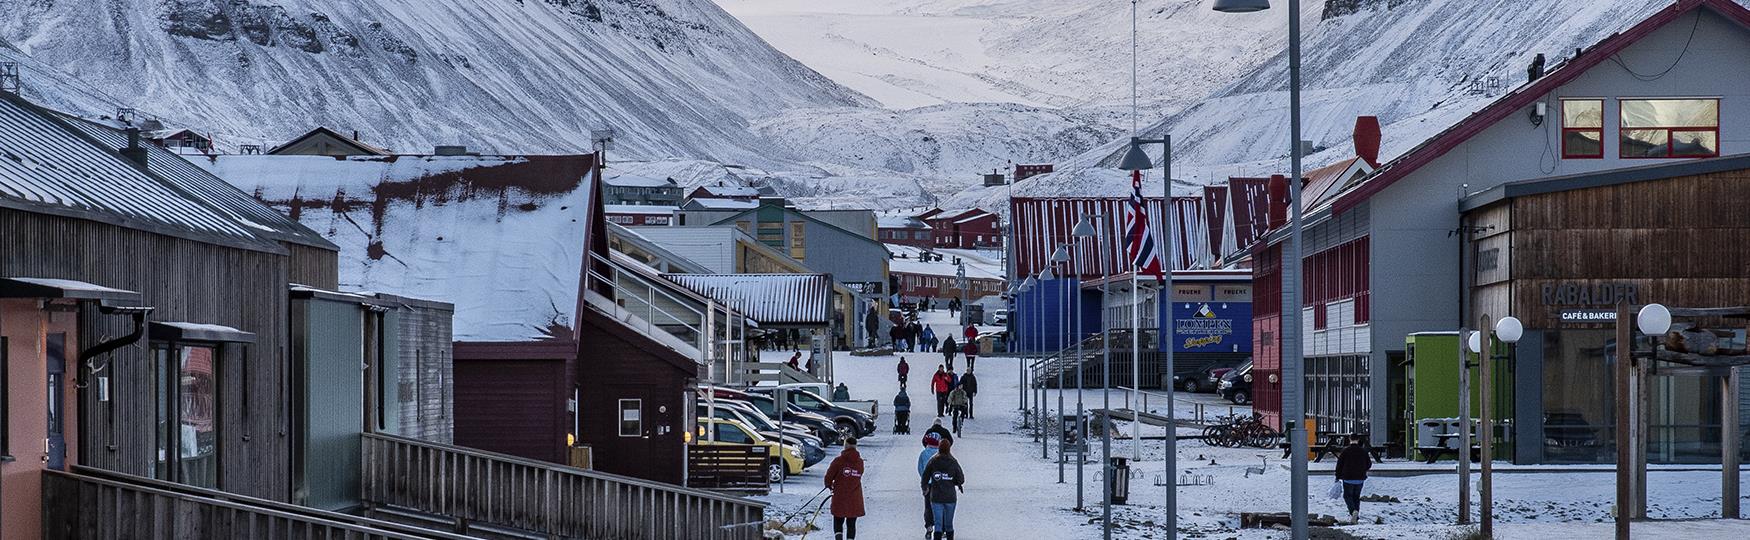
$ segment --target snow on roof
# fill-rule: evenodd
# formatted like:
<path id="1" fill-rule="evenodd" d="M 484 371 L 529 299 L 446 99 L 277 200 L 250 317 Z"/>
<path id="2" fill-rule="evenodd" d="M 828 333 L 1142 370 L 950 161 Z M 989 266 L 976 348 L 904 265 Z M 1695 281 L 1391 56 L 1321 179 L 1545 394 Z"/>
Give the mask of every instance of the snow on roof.
<path id="1" fill-rule="evenodd" d="M 262 239 L 248 226 L 199 199 L 138 168 L 110 148 L 91 142 L 47 112 L 12 96 L 0 97 L 0 158 L 0 199 L 0 203 L 15 201 L 21 206 L 54 207 L 95 221 L 111 223 L 128 222 L 156 225 L 170 234 L 191 233 L 199 237 L 246 243 L 251 247 L 260 247 Z"/>
<path id="2" fill-rule="evenodd" d="M 668 215 L 678 211 L 678 207 L 661 205 L 617 205 L 604 205 L 604 212 L 607 214 L 637 214 L 660 215 Z"/>
<path id="3" fill-rule="evenodd" d="M 827 274 L 663 274 L 664 277 L 700 294 L 727 302 L 736 310 L 763 325 L 785 324 L 796 325 L 825 325 L 831 322 L 832 281 Z"/>
<path id="4" fill-rule="evenodd" d="M 915 218 L 908 216 L 884 215 L 877 218 L 878 228 L 901 228 L 924 229 L 930 228 L 924 222 Z"/>
<path id="5" fill-rule="evenodd" d="M 711 195 L 721 197 L 756 197 L 760 195 L 759 190 L 755 188 L 742 186 L 716 185 L 700 186 L 700 189 Z"/>
<path id="6" fill-rule="evenodd" d="M 995 217 L 995 214 L 981 210 L 977 210 L 964 214 L 964 216 L 952 222 L 955 224 L 964 224 L 983 219 Z"/>
<path id="7" fill-rule="evenodd" d="M 605 184 L 610 186 L 625 187 L 677 187 L 676 182 L 671 178 L 664 178 L 660 179 L 651 177 L 629 174 L 621 174 L 605 180 Z"/>
<path id="8" fill-rule="evenodd" d="M 574 325 L 592 192 L 589 180 L 595 164 L 592 155 L 535 156 L 354 156 L 343 159 L 321 156 L 228 155 L 219 157 L 212 166 L 215 173 L 292 216 L 340 246 L 340 282 L 346 289 L 378 291 L 396 295 L 439 298 L 455 304 L 454 336 L 457 341 L 524 341 L 566 337 Z"/>
<path id="9" fill-rule="evenodd" d="M 759 201 L 747 200 L 724 199 L 706 198 L 693 198 L 688 201 L 686 205 L 706 210 L 745 210 L 757 208 L 759 205 Z"/>
<path id="10" fill-rule="evenodd" d="M 941 261 L 922 262 L 919 257 L 925 250 L 912 246 L 896 244 L 884 244 L 893 255 L 889 262 L 889 272 L 950 277 L 957 275 L 958 268 L 953 262 L 957 255 L 966 265 L 968 277 L 974 279 L 1005 279 L 1002 265 L 973 256 L 969 253 L 947 250 L 934 250 L 935 254 L 944 255 Z"/>

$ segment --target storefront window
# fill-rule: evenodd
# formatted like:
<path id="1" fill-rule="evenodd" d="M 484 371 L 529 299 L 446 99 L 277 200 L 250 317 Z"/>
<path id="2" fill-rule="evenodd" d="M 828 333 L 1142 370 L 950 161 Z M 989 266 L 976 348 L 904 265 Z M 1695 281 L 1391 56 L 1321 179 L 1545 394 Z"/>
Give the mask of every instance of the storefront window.
<path id="1" fill-rule="evenodd" d="M 154 349 L 156 444 L 155 477 L 201 487 L 218 488 L 218 478 L 217 349 L 203 346 L 160 346 Z"/>
<path id="2" fill-rule="evenodd" d="M 1543 435 L 1544 461 L 1554 463 L 1588 463 L 1609 462 L 1614 459 L 1613 430 L 1614 422 L 1613 373 L 1614 359 L 1607 351 L 1614 352 L 1614 333 L 1608 330 L 1565 330 L 1545 333 L 1543 363 Z"/>
<path id="3" fill-rule="evenodd" d="M 1371 401 L 1369 367 L 1369 357 L 1364 354 L 1332 357 L 1310 357 L 1305 359 L 1305 391 L 1308 415 L 1315 419 L 1317 432 L 1324 433 L 1365 434 L 1369 429 L 1368 423 Z"/>

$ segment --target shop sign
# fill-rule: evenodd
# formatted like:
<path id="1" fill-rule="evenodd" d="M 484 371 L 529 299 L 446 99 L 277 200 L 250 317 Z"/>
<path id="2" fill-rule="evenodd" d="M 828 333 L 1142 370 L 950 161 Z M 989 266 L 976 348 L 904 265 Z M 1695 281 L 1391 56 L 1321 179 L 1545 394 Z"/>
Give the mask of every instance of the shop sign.
<path id="1" fill-rule="evenodd" d="M 1615 322 L 1617 313 L 1615 310 L 1596 310 L 1576 309 L 1574 310 L 1564 310 L 1560 312 L 1560 320 L 1565 323 L 1584 323 L 1607 322 Z"/>
<path id="2" fill-rule="evenodd" d="M 1628 283 L 1596 283 L 1557 282 L 1543 285 L 1541 289 L 1542 303 L 1547 306 L 1592 306 L 1626 304 L 1639 304 L 1638 295 L 1638 286 Z"/>

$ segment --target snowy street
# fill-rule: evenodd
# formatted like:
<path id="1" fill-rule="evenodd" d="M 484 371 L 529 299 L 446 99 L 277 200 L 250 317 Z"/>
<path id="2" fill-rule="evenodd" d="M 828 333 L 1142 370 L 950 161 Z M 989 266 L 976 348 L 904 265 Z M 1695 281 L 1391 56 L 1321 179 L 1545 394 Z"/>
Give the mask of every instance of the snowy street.
<path id="1" fill-rule="evenodd" d="M 1017 359 L 985 356 L 975 364 L 981 390 L 974 403 L 980 417 L 968 421 L 954 449 L 966 471 L 967 483 L 957 513 L 958 539 L 1101 539 L 1099 440 L 1091 441 L 1084 480 L 1085 512 L 1075 513 L 1075 463 L 1067 464 L 1064 484 L 1057 483 L 1056 446 L 1045 460 L 1030 432 L 1020 430 Z M 862 357 L 836 354 L 839 378 L 850 386 L 853 399 L 878 399 L 882 402 L 881 433 L 859 442 L 866 467 L 864 480 L 867 515 L 858 522 L 860 539 L 922 538 L 922 505 L 916 468 L 922 433 L 932 419 L 933 400 L 917 381 L 926 381 L 942 358 L 934 353 L 903 353 L 912 365 L 913 435 L 892 435 L 891 400 L 898 387 L 894 369 L 898 356 Z M 1195 440 L 1182 440 L 1178 456 L 1181 472 L 1208 477 L 1212 484 L 1179 487 L 1181 538 L 1287 539 L 1287 531 L 1239 529 L 1239 512 L 1286 512 L 1289 472 L 1279 450 L 1213 448 Z M 1543 466 L 1517 471 L 1509 464 L 1500 464 L 1495 479 L 1498 538 L 1584 539 L 1608 537 L 1613 478 L 1606 466 Z M 1456 501 L 1450 461 L 1429 469 L 1397 459 L 1378 465 L 1365 490 L 1361 525 L 1335 527 L 1332 538 L 1443 538 L 1466 529 L 1453 524 Z M 1702 467 L 1654 467 L 1650 472 L 1649 513 L 1657 519 L 1692 519 L 1719 515 L 1719 472 Z M 1155 485 L 1163 473 L 1162 441 L 1145 439 L 1141 461 L 1134 463 L 1129 505 L 1114 506 L 1114 538 L 1165 538 L 1158 526 L 1165 488 Z M 823 466 L 815 466 L 766 497 L 769 519 L 807 522 L 819 501 L 800 507 L 822 489 Z M 1636 523 L 1636 533 L 1659 538 L 1722 538 L 1750 536 L 1750 521 L 1700 521 Z M 1345 514 L 1341 500 L 1324 498 L 1335 459 L 1310 464 L 1311 513 L 1335 516 Z M 830 512 L 822 509 L 809 538 L 831 538 Z M 923 321 L 939 331 L 952 325 L 945 310 L 924 314 Z M 1195 394 L 1187 400 L 1221 405 L 1223 415 L 1227 404 L 1210 394 Z M 1087 390 L 1082 397 L 1087 409 L 1100 407 L 1099 390 Z M 1129 456 L 1129 440 L 1114 440 L 1113 456 Z M 1074 410 L 1076 393 L 1072 387 L 1064 394 L 1066 407 Z M 1122 408 L 1125 396 L 1114 390 L 1112 404 Z M 1159 428 L 1148 427 L 1144 436 L 1159 436 Z M 1046 400 L 1055 408 L 1057 395 L 1048 391 Z M 1181 436 L 1195 435 L 1197 430 L 1180 428 Z M 1157 399 L 1149 408 L 1164 413 Z M 1188 407 L 1179 407 L 1178 415 L 1189 416 Z"/>

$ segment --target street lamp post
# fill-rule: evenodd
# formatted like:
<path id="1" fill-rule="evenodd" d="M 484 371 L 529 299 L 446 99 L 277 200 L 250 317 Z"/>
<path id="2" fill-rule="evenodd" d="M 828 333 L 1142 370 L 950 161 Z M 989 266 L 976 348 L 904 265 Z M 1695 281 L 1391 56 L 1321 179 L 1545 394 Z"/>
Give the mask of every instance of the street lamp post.
<path id="1" fill-rule="evenodd" d="M 1161 144 L 1163 148 L 1162 166 L 1164 183 L 1163 189 L 1164 199 L 1162 221 L 1168 229 L 1166 239 L 1168 254 L 1163 262 L 1165 282 L 1159 294 L 1160 305 L 1165 307 L 1158 325 L 1158 330 L 1164 337 L 1164 371 L 1169 378 L 1175 369 L 1172 341 L 1174 323 L 1171 313 L 1171 293 L 1173 285 L 1174 257 L 1178 244 L 1175 238 L 1172 212 L 1171 175 L 1172 151 L 1171 136 L 1167 135 L 1159 139 L 1134 138 L 1119 167 L 1124 170 L 1137 171 L 1154 168 L 1152 163 L 1142 148 L 1143 144 Z M 1165 430 L 1164 469 L 1169 486 L 1165 491 L 1165 517 L 1164 524 L 1170 538 L 1176 538 L 1176 451 L 1175 404 L 1173 384 L 1167 385 L 1167 426 Z M 1141 359 L 1141 347 L 1137 342 L 1141 327 L 1138 323 L 1132 330 L 1133 394 L 1140 385 L 1139 367 Z M 1140 458 L 1140 434 L 1135 439 L 1133 458 Z M 1132 288 L 1138 287 L 1133 273 Z M 1137 311 L 1133 303 L 1133 315 Z"/>
<path id="2" fill-rule="evenodd" d="M 1299 270 L 1301 262 L 1301 213 L 1300 194 L 1302 172 L 1300 71 L 1301 65 L 1300 0 L 1287 0 L 1288 20 L 1288 78 L 1290 109 L 1290 139 L 1291 155 L 1289 245 L 1283 258 L 1281 275 L 1283 279 L 1282 342 L 1282 410 L 1291 447 L 1291 499 L 1292 539 L 1299 540 L 1308 539 L 1306 438 L 1304 432 L 1302 387 L 1303 383 L 1302 346 L 1300 333 Z M 1261 11 L 1270 8 L 1268 0 L 1215 0 L 1213 7 L 1217 12 L 1242 13 Z"/>
<path id="3" fill-rule="evenodd" d="M 1081 365 L 1085 359 L 1083 345 L 1086 336 L 1081 306 L 1083 299 L 1078 286 L 1076 293 L 1076 326 L 1077 382 L 1078 386 L 1077 399 L 1078 436 L 1077 493 L 1077 509 L 1083 508 L 1083 482 L 1087 436 L 1085 423 L 1079 422 L 1084 414 L 1083 396 L 1085 385 L 1083 384 L 1084 372 Z M 1082 218 L 1071 232 L 1076 241 L 1076 246 L 1081 247 L 1082 240 L 1095 239 L 1094 249 L 1095 253 L 1102 253 L 1102 247 L 1098 242 L 1098 233 L 1089 221 L 1102 217 L 1096 214 Z M 1105 403 L 1109 409 L 1109 394 L 1103 385 L 1103 394 L 1108 395 Z"/>
<path id="4" fill-rule="evenodd" d="M 1067 460 L 1064 433 L 1065 426 L 1060 424 L 1065 412 L 1064 395 L 1064 359 L 1062 353 L 1067 347 L 1061 342 L 1064 335 L 1068 333 L 1068 291 L 1065 283 L 1056 283 L 1060 292 L 1059 303 L 1060 321 L 1058 339 L 1055 343 L 1059 348 L 1054 352 L 1057 360 L 1056 367 L 1057 383 L 1056 388 L 1058 405 L 1057 409 L 1060 422 L 1057 432 L 1051 435 L 1059 440 L 1058 464 L 1059 483 L 1065 483 Z M 1067 243 L 1059 243 L 1051 259 L 1053 264 L 1064 263 L 1066 275 L 1068 273 L 1070 256 Z M 1067 279 L 1068 275 L 1054 276 L 1059 280 Z"/>
<path id="5" fill-rule="evenodd" d="M 1481 533 L 1485 538 L 1492 538 L 1493 529 L 1492 508 L 1492 469 L 1494 394 L 1492 376 L 1495 361 L 1508 360 L 1512 357 L 1506 354 L 1496 354 L 1496 349 L 1482 329 L 1471 335 L 1468 345 L 1471 353 L 1478 355 L 1479 362 L 1480 416 L 1479 420 L 1480 470 L 1479 484 L 1480 492 L 1478 507 Z M 1517 318 L 1509 316 L 1495 322 L 1493 339 L 1512 347 L 1523 337 L 1523 324 Z M 1479 328 L 1491 328 L 1489 319 L 1485 315 Z M 1461 458 L 1468 461 L 1468 455 Z"/>

